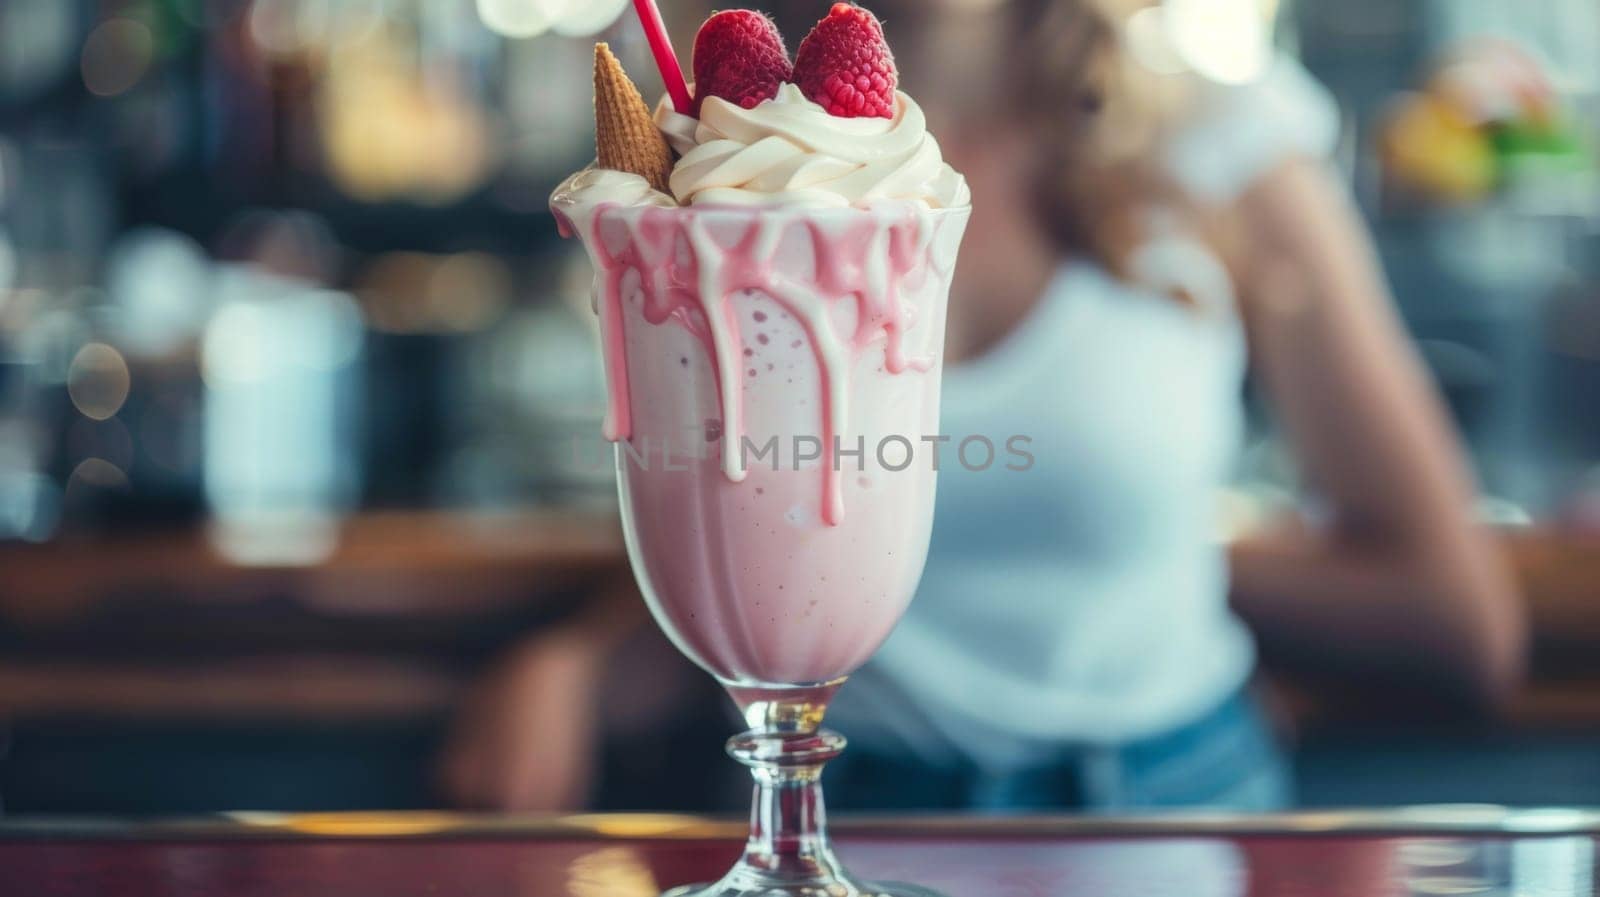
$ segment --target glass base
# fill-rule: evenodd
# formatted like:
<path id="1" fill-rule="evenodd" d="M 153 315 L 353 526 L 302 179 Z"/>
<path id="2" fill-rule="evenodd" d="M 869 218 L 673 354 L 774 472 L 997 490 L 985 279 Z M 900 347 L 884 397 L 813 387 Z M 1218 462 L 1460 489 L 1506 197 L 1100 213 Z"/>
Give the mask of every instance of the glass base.
<path id="1" fill-rule="evenodd" d="M 837 882 L 830 884 L 760 884 L 750 887 L 725 881 L 716 883 L 681 886 L 665 892 L 661 897 L 945 897 L 938 892 L 912 884 L 893 882 L 855 884 L 846 882 Z"/>
<path id="2" fill-rule="evenodd" d="M 819 727 L 830 699 L 844 680 L 786 686 L 724 684 L 752 729 L 728 739 L 726 753 L 751 770 L 753 786 L 750 834 L 742 856 L 730 871 L 716 882 L 683 886 L 665 892 L 661 897 L 943 897 L 935 891 L 900 882 L 864 883 L 853 879 L 835 855 L 827 836 L 821 778 L 824 765 L 845 749 L 844 737 Z"/>

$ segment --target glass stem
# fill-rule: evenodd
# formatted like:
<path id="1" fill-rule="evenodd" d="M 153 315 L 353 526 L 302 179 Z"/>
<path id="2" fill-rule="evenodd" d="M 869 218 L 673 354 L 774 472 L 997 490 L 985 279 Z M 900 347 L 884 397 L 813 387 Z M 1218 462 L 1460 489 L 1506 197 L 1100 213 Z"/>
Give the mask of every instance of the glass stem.
<path id="1" fill-rule="evenodd" d="M 845 875 L 831 849 L 825 828 L 825 808 L 821 785 L 822 767 L 842 752 L 846 739 L 831 731 L 788 732 L 771 729 L 757 729 L 733 737 L 727 744 L 728 753 L 751 770 L 755 782 L 751 818 L 751 831 L 743 857 L 729 877 L 738 877 L 742 887 L 770 886 L 798 882 L 816 883 L 841 881 Z"/>

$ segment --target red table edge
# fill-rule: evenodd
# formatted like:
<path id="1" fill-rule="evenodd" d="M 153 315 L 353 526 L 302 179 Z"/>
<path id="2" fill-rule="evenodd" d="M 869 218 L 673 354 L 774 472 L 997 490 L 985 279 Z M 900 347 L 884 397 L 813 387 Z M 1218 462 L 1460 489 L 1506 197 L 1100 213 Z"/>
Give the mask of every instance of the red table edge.
<path id="1" fill-rule="evenodd" d="M 1385 835 L 1394 836 L 1517 836 L 1600 835 L 1600 808 L 1510 808 L 1490 805 L 1464 804 L 1372 809 L 1316 810 L 1277 814 L 1247 815 L 1190 812 L 1124 816 L 1056 815 L 1050 816 L 846 815 L 830 821 L 831 832 L 845 838 L 1030 838 Z M 64 816 L 0 817 L 0 840 L 196 840 L 449 839 L 496 838 L 599 841 L 743 839 L 748 831 L 744 820 L 668 814 L 488 815 L 435 812 L 363 812 L 307 813 L 237 812 L 195 817 L 142 819 Z"/>

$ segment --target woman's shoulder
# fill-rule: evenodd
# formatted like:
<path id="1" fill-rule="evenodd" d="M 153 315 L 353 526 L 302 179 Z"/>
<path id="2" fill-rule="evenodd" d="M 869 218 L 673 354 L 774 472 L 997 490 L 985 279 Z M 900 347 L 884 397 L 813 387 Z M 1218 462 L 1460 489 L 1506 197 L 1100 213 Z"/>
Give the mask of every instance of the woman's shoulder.
<path id="1" fill-rule="evenodd" d="M 1279 53 L 1255 79 L 1237 85 L 1195 79 L 1189 111 L 1177 125 L 1163 155 L 1167 170 L 1194 196 L 1209 203 L 1227 203 L 1238 197 L 1259 177 L 1290 156 L 1331 157 L 1339 140 L 1340 114 L 1334 98 L 1298 61 Z"/>

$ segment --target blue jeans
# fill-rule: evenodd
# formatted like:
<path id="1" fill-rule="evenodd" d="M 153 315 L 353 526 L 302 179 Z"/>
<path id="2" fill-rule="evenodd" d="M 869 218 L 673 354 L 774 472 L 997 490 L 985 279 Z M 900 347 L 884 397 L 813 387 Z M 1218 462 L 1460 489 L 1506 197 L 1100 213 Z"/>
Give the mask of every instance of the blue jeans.
<path id="1" fill-rule="evenodd" d="M 827 784 L 829 807 L 840 810 L 931 811 L 973 810 L 995 812 L 1066 810 L 1113 812 L 1176 808 L 1204 808 L 1244 812 L 1282 809 L 1290 803 L 1291 787 L 1287 761 L 1272 735 L 1253 696 L 1243 690 L 1200 719 L 1168 733 L 1125 744 L 1098 746 L 1062 744 L 1056 761 L 1039 767 L 996 773 L 970 766 L 932 767 L 910 757 L 882 755 L 852 747 L 828 767 Z"/>

